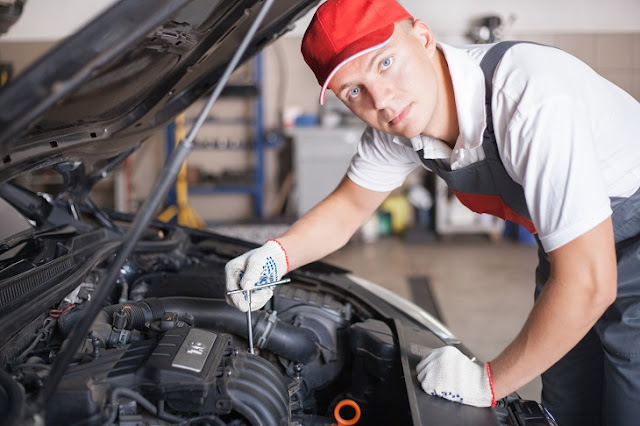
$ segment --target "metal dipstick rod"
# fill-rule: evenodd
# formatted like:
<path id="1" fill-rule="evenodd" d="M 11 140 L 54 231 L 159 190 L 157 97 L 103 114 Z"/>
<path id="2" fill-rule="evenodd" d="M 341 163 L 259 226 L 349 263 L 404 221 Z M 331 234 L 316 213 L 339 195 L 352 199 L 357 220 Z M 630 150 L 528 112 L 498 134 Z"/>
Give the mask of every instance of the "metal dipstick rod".
<path id="1" fill-rule="evenodd" d="M 249 353 L 254 354 L 253 339 L 252 317 L 251 304 L 251 295 L 253 291 L 259 290 L 263 288 L 287 283 L 291 281 L 291 279 L 287 278 L 281 280 L 263 284 L 254 286 L 253 288 L 233 290 L 226 293 L 229 295 L 240 293 L 245 293 L 247 297 L 249 308 L 246 313 L 249 347 Z"/>

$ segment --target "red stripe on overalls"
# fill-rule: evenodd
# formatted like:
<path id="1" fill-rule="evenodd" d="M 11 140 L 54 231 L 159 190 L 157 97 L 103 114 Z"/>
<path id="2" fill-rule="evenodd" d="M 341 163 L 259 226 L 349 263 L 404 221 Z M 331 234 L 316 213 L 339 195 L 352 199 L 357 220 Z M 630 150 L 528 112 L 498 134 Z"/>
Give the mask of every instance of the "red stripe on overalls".
<path id="1" fill-rule="evenodd" d="M 522 225 L 532 234 L 538 234 L 532 221 L 518 214 L 507 205 L 499 195 L 488 195 L 464 193 L 459 191 L 453 191 L 460 202 L 471 210 L 477 213 L 485 213 Z"/>

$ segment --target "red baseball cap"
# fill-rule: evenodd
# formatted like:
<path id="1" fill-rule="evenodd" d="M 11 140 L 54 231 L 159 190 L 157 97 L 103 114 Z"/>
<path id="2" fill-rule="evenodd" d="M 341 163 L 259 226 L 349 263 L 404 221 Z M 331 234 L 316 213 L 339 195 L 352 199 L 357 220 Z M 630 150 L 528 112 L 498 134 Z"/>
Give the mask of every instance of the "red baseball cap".
<path id="1" fill-rule="evenodd" d="M 312 70 L 322 88 L 320 94 L 320 104 L 324 103 L 327 87 L 331 79 L 340 68 L 353 59 L 380 48 L 388 42 L 393 34 L 395 22 L 414 18 L 395 0 L 329 0 L 318 8 L 303 38 L 301 49 L 305 61 Z"/>

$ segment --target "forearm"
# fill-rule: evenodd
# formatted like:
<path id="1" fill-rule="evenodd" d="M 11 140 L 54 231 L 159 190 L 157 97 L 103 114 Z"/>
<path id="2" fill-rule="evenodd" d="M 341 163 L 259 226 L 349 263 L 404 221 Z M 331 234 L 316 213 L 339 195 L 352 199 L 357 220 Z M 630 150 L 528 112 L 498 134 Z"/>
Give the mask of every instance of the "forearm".
<path id="1" fill-rule="evenodd" d="M 616 262 L 611 221 L 607 220 L 584 235 L 551 253 L 551 275 L 522 329 L 514 340 L 491 364 L 492 376 L 496 398 L 501 398 L 511 393 L 549 368 L 576 345 L 596 322 L 616 297 L 617 283 Z"/>
<path id="2" fill-rule="evenodd" d="M 548 282 L 520 332 L 514 340 L 498 357 L 491 361 L 491 368 L 495 394 L 497 399 L 502 398 L 524 385 L 549 368 L 577 344 L 607 308 L 601 303 L 597 303 L 594 295 L 581 294 L 572 290 L 571 286 L 555 282 Z"/>
<path id="3" fill-rule="evenodd" d="M 357 230 L 371 215 L 388 194 L 367 190 L 345 178 L 334 192 L 301 218 L 286 232 L 276 239 L 284 246 L 289 258 L 290 270 L 320 259 L 345 245 Z"/>
<path id="4" fill-rule="evenodd" d="M 277 238 L 285 248 L 289 257 L 289 262 L 291 270 L 320 259 L 340 248 L 345 244 L 357 229 L 356 225 L 336 216 L 336 210 L 325 205 L 321 205 L 311 211 L 299 220 L 285 233 Z"/>

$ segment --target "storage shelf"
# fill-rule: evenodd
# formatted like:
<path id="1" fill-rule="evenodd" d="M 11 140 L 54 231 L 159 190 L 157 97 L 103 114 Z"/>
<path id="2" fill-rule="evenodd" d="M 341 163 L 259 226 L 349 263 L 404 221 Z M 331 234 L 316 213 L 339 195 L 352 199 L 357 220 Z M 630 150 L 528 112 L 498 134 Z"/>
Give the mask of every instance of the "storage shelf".
<path id="1" fill-rule="evenodd" d="M 261 190 L 260 188 L 254 185 L 213 185 L 209 186 L 194 186 L 189 188 L 189 194 L 196 195 L 210 195 L 220 193 L 244 193 L 253 194 Z"/>
<path id="2" fill-rule="evenodd" d="M 233 126 L 238 125 L 244 125 L 248 126 L 254 124 L 254 120 L 250 118 L 234 117 L 229 118 L 221 117 L 207 117 L 202 124 L 207 125 L 229 125 Z M 189 119 L 184 123 L 189 126 L 193 126 L 197 120 L 193 119 Z"/>
<path id="3" fill-rule="evenodd" d="M 230 98 L 252 98 L 253 109 L 251 117 L 220 117 L 210 116 L 205 119 L 204 124 L 211 125 L 238 126 L 245 126 L 253 132 L 248 141 L 234 141 L 227 139 L 195 140 L 193 150 L 224 151 L 246 151 L 251 150 L 253 154 L 253 183 L 224 184 L 220 185 L 213 184 L 189 187 L 188 193 L 194 195 L 239 194 L 246 194 L 253 197 L 255 214 L 256 218 L 263 218 L 264 160 L 265 139 L 263 117 L 262 92 L 262 59 L 260 53 L 253 58 L 253 70 L 252 81 L 247 84 L 229 84 L 222 89 L 221 97 Z M 166 158 L 168 159 L 175 146 L 173 123 L 167 127 L 166 136 Z M 171 189 L 166 203 L 171 206 L 176 202 L 175 189 Z M 195 124 L 196 118 L 190 117 L 186 121 L 189 128 Z"/>
<path id="4" fill-rule="evenodd" d="M 201 150 L 235 151 L 252 149 L 256 146 L 252 142 L 223 140 L 217 141 L 198 141 L 196 140 L 193 147 L 194 149 Z"/>

